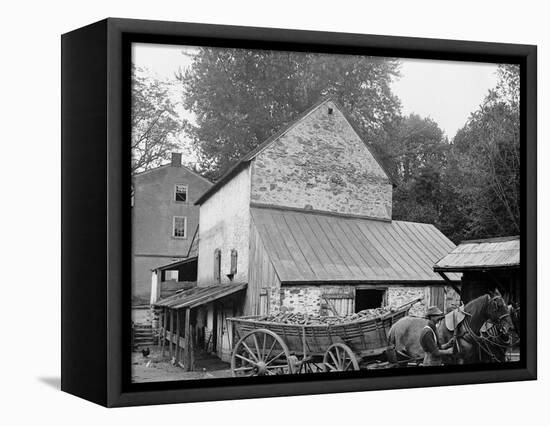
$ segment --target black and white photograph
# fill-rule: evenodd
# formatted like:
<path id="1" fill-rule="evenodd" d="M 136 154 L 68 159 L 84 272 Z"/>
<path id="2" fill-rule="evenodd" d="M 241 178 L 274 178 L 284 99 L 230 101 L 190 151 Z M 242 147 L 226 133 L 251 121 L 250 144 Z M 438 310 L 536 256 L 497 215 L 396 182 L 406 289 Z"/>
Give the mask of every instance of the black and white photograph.
<path id="1" fill-rule="evenodd" d="M 520 92 L 520 66 L 510 64 L 293 51 L 144 43 L 135 43 L 131 50 L 131 214 L 131 360 L 131 382 L 136 383 L 290 375 L 340 374 L 353 371 L 366 375 L 378 369 L 399 375 L 406 369 L 441 371 L 456 365 L 486 366 L 521 362 L 522 276 L 520 272 Z"/>

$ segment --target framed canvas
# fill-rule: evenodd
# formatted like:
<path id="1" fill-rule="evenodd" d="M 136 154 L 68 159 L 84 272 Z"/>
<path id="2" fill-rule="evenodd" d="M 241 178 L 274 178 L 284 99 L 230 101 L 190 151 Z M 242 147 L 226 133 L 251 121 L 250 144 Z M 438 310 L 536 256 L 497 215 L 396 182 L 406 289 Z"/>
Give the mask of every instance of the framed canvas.
<path id="1" fill-rule="evenodd" d="M 536 379 L 536 46 L 118 19 L 110 18 L 62 35 L 62 390 L 109 407 L 136 405 L 450 385 Z"/>

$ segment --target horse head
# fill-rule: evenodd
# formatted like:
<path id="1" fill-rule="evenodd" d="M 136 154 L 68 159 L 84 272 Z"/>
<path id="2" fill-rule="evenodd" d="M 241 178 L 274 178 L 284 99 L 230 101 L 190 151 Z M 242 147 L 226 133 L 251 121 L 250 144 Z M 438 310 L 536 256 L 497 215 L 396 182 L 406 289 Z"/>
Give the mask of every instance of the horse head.
<path id="1" fill-rule="evenodd" d="M 486 313 L 489 320 L 499 327 L 499 330 L 504 334 L 508 334 L 514 327 L 510 313 L 510 309 L 505 300 L 498 290 L 496 290 L 488 295 L 489 299 L 487 305 Z"/>

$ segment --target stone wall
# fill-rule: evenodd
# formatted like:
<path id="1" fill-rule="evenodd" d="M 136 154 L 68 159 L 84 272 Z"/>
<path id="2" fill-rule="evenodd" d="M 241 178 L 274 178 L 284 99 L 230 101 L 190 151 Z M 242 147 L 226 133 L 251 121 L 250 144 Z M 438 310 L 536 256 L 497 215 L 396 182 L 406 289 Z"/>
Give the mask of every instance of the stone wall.
<path id="1" fill-rule="evenodd" d="M 320 285 L 315 286 L 305 285 L 284 285 L 280 287 L 273 287 L 269 289 L 269 312 L 274 315 L 280 311 L 306 313 L 312 315 L 319 315 L 326 312 L 326 302 L 321 296 L 325 294 L 335 293 L 354 294 L 354 286 L 332 285 Z M 426 310 L 430 303 L 429 298 L 429 287 L 415 287 L 405 285 L 401 286 L 388 286 L 383 304 L 397 308 L 417 298 L 423 298 L 423 300 L 413 305 L 410 311 L 410 315 L 419 316 L 424 316 Z M 450 287 L 445 287 L 446 303 L 446 311 L 458 306 L 460 296 Z M 347 302 L 331 300 L 334 305 L 345 312 Z M 355 304 L 352 298 L 346 312 L 350 313 L 349 308 L 353 312 Z"/>
<path id="2" fill-rule="evenodd" d="M 258 154 L 252 165 L 251 201 L 258 204 L 277 205 L 296 208 L 304 208 L 387 219 L 391 219 L 392 201 L 392 186 L 387 176 L 372 154 L 334 103 L 328 101 L 317 108 L 265 149 Z"/>
<path id="3" fill-rule="evenodd" d="M 281 288 L 279 308 L 284 311 L 293 312 L 306 313 L 312 315 L 319 315 L 321 308 L 321 287 L 317 286 L 285 286 Z"/>
<path id="4" fill-rule="evenodd" d="M 414 305 L 413 305 L 410 311 L 409 310 L 410 315 L 419 316 L 424 316 L 426 309 L 426 302 L 429 294 L 428 287 L 393 286 L 388 288 L 386 295 L 387 305 L 394 307 L 399 307 L 414 299 L 421 297 L 424 299 Z"/>

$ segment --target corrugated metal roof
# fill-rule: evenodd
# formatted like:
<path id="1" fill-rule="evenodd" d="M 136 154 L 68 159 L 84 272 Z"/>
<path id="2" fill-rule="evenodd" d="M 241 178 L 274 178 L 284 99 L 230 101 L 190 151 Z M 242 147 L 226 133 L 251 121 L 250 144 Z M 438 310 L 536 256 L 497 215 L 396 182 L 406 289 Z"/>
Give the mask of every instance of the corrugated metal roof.
<path id="1" fill-rule="evenodd" d="M 161 300 L 157 301 L 154 305 L 158 307 L 166 307 L 172 309 L 194 308 L 211 302 L 230 295 L 246 288 L 247 284 L 243 283 L 241 284 L 215 285 L 204 287 L 195 287 L 191 289 L 178 292 L 176 294 Z"/>
<path id="2" fill-rule="evenodd" d="M 461 271 L 475 269 L 486 269 L 508 267 L 515 267 L 519 266 L 520 260 L 520 239 L 518 235 L 513 237 L 497 238 L 493 239 L 470 241 L 465 241 L 461 243 L 452 251 L 435 264 L 434 271 Z"/>
<path id="3" fill-rule="evenodd" d="M 432 270 L 436 261 L 453 249 L 455 245 L 432 225 L 399 221 L 385 221 L 314 212 L 306 212 L 286 209 L 251 207 L 252 217 L 279 278 L 283 283 L 320 282 L 332 281 L 339 282 L 444 282 L 443 278 Z M 460 279 L 460 275 L 454 274 L 448 278 L 455 280 Z"/>

